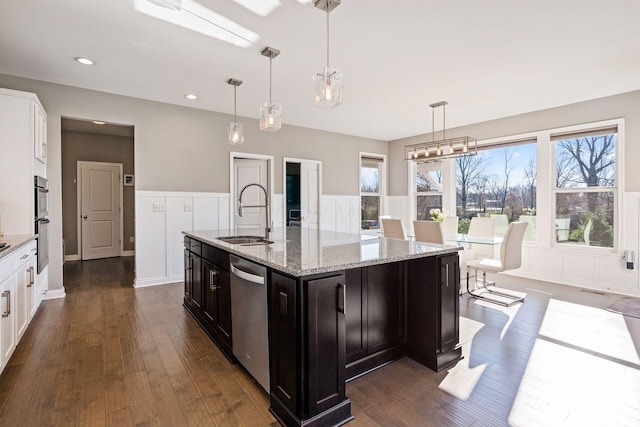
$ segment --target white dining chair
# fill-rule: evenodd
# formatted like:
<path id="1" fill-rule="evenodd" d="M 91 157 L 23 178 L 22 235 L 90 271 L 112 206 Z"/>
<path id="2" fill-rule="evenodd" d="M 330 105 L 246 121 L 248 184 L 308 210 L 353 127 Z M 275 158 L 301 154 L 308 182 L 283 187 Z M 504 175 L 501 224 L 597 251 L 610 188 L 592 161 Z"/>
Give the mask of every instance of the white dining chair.
<path id="1" fill-rule="evenodd" d="M 456 237 L 458 232 L 458 224 L 459 220 L 457 216 L 449 216 L 443 221 L 442 226 L 442 230 L 445 237 L 446 238 Z"/>
<path id="2" fill-rule="evenodd" d="M 501 246 L 499 259 L 488 258 L 476 259 L 467 261 L 466 265 L 467 285 L 467 292 L 475 298 L 484 299 L 505 306 L 509 306 L 516 302 L 523 302 L 527 294 L 507 290 L 493 286 L 488 286 L 486 278 L 487 272 L 494 273 L 498 273 L 519 268 L 521 266 L 522 254 L 522 244 L 525 232 L 528 224 L 525 222 L 511 222 L 508 227 Z M 489 292 L 475 293 L 470 290 L 469 280 L 471 269 L 475 270 L 475 274 L 477 279 L 477 272 L 482 270 L 483 278 L 481 284 L 484 290 Z"/>
<path id="3" fill-rule="evenodd" d="M 494 236 L 495 220 L 491 218 L 481 217 L 473 217 L 471 220 L 467 235 L 475 237 L 483 237 L 490 238 Z M 470 246 L 474 251 L 473 258 L 481 257 L 494 257 L 494 249 L 492 245 L 485 245 L 478 244 Z"/>
<path id="4" fill-rule="evenodd" d="M 509 223 L 508 216 L 503 214 L 493 214 L 489 217 L 494 220 L 494 229 L 493 234 L 496 236 L 504 236 L 508 227 Z"/>
<path id="5" fill-rule="evenodd" d="M 444 244 L 444 237 L 442 227 L 440 223 L 435 221 L 418 220 L 414 220 L 413 223 L 415 238 L 416 241 L 423 242 L 439 244 Z"/>
<path id="6" fill-rule="evenodd" d="M 385 238 L 389 238 L 406 240 L 406 235 L 403 224 L 401 219 L 383 218 L 381 220 L 384 236 Z"/>

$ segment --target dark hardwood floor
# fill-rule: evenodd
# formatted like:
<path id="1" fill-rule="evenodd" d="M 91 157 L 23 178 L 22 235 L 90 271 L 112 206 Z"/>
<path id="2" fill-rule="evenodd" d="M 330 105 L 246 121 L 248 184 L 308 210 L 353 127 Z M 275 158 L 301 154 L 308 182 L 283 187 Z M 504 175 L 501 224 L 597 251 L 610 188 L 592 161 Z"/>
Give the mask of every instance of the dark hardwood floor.
<path id="1" fill-rule="evenodd" d="M 268 397 L 239 365 L 230 365 L 182 306 L 182 283 L 138 289 L 133 289 L 133 258 L 115 258 L 106 260 L 67 262 L 64 266 L 66 299 L 44 301 L 0 378 L 0 426 L 81 425 L 143 426 L 150 425 L 185 426 L 265 426 L 278 425 L 268 411 Z M 419 426 L 640 425 L 640 319 L 626 317 L 604 310 L 617 296 L 585 293 L 576 289 L 515 278 L 501 278 L 509 287 L 529 293 L 526 302 L 507 309 L 461 297 L 461 339 L 465 358 L 449 370 L 436 373 L 406 358 L 348 383 L 346 392 L 353 402 L 354 426 Z"/>

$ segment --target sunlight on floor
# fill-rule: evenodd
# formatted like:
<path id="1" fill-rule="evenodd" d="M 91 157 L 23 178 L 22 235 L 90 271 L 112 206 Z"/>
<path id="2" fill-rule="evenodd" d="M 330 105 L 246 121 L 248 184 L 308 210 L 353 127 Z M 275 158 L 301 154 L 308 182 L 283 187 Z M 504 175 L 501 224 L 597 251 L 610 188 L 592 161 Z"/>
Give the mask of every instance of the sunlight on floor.
<path id="1" fill-rule="evenodd" d="M 568 302 L 550 299 L 546 313 L 539 332 L 541 336 L 550 338 L 570 345 L 579 347 L 585 351 L 597 353 L 634 364 L 640 366 L 639 350 L 635 346 L 633 340 L 622 315 L 601 309 Z"/>
<path id="2" fill-rule="evenodd" d="M 636 369 L 590 354 L 541 339 L 536 339 L 525 374 L 520 384 L 509 418 L 510 425 L 574 425 L 578 426 L 593 425 L 637 425 L 640 420 L 638 406 L 640 399 L 640 370 Z"/>
<path id="3" fill-rule="evenodd" d="M 462 400 L 467 400 L 482 376 L 487 365 L 483 364 L 472 368 L 469 367 L 470 360 L 469 353 L 471 346 L 467 345 L 463 347 L 463 358 L 456 366 L 449 370 L 448 374 L 440 384 L 439 388 L 456 397 Z M 481 328 L 485 326 L 483 323 L 460 316 L 460 342 L 463 343 L 471 341 L 475 335 Z"/>
<path id="4" fill-rule="evenodd" d="M 479 300 L 475 300 L 475 304 L 479 305 L 496 310 L 500 311 L 508 316 L 508 319 L 505 324 L 500 334 L 500 340 L 504 339 L 504 337 L 513 321 L 517 315 L 518 312 L 522 306 L 522 303 L 517 303 L 509 307 L 505 307 L 500 305 L 478 299 Z"/>

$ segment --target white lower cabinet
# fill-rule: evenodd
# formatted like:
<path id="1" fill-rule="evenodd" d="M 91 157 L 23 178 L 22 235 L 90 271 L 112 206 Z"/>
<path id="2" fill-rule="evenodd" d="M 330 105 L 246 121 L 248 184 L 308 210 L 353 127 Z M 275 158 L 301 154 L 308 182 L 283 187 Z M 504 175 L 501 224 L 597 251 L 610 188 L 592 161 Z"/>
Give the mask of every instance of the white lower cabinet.
<path id="1" fill-rule="evenodd" d="M 36 288 L 35 284 L 36 250 L 36 243 L 33 241 L 18 250 L 15 256 L 16 268 L 15 272 L 16 280 L 16 299 L 15 303 L 16 323 L 16 330 L 18 342 L 22 338 L 32 317 L 37 308 L 36 304 L 35 292 Z"/>
<path id="2" fill-rule="evenodd" d="M 15 252 L 4 257 L 0 261 L 0 373 L 3 371 L 15 349 L 26 330 L 39 305 L 40 299 L 37 294 L 36 277 L 36 243 L 34 239 Z"/>
<path id="3" fill-rule="evenodd" d="M 16 293 L 16 278 L 15 274 L 11 274 L 0 284 L 0 308 L 1 312 L 0 325 L 0 348 L 1 352 L 0 356 L 1 370 L 3 370 L 16 347 L 17 342 L 16 329 L 16 313 L 15 309 Z"/>

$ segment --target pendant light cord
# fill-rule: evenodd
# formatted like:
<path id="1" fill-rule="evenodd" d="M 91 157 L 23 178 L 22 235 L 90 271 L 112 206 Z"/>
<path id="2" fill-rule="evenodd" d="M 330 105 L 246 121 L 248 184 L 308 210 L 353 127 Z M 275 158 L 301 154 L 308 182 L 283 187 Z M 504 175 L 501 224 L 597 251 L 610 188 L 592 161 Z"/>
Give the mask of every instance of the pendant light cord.
<path id="1" fill-rule="evenodd" d="M 446 104 L 445 104 L 441 107 L 443 107 L 443 141 L 446 141 L 446 132 L 445 134 L 446 128 L 446 124 L 445 120 L 446 112 Z"/>
<path id="2" fill-rule="evenodd" d="M 237 86 L 234 85 L 234 121 L 237 125 L 237 99 L 236 94 Z"/>
<path id="3" fill-rule="evenodd" d="M 269 87 L 269 101 L 270 107 L 268 108 L 271 108 L 272 100 L 272 57 L 270 54 L 269 58 L 270 60 L 270 64 L 269 69 L 270 67 L 269 76 L 269 82 L 270 80 Z"/>
<path id="4" fill-rule="evenodd" d="M 329 55 L 329 47 L 330 35 L 329 16 L 329 11 L 327 6 L 327 13 L 326 17 L 327 17 L 326 21 L 327 33 L 327 58 L 326 62 L 327 64 L 327 68 L 331 67 L 330 66 Z"/>

